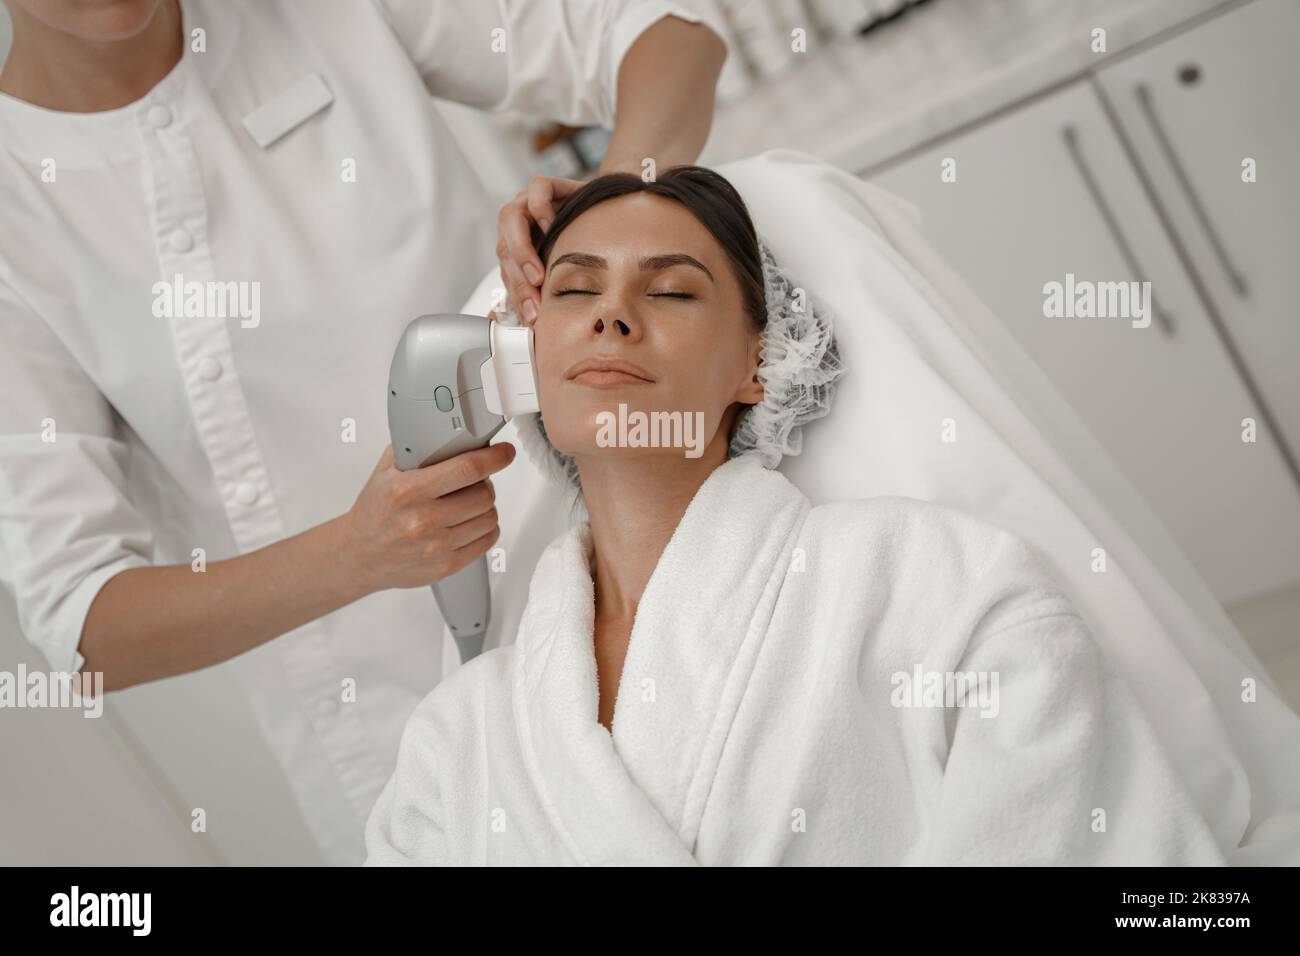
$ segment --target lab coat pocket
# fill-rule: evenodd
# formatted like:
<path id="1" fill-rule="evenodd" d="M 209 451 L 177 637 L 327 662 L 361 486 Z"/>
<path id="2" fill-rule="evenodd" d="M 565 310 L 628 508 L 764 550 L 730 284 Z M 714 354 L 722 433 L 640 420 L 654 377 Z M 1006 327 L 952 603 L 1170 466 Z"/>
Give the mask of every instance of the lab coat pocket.
<path id="1" fill-rule="evenodd" d="M 242 118 L 242 124 L 259 147 L 266 148 L 333 102 L 333 95 L 320 74 L 313 71 Z"/>

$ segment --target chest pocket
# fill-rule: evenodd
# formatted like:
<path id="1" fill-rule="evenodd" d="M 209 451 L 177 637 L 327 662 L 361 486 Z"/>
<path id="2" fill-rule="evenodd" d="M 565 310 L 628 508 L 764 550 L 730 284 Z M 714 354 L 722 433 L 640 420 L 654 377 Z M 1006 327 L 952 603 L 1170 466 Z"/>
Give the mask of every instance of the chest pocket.
<path id="1" fill-rule="evenodd" d="M 319 73 L 312 72 L 242 118 L 242 124 L 259 147 L 266 148 L 333 102 L 332 93 Z"/>

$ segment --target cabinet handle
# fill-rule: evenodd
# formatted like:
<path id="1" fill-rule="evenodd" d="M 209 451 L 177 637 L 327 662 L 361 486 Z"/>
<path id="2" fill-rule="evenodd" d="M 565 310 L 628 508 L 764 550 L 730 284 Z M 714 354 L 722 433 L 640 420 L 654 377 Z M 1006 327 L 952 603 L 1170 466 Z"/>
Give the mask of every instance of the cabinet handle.
<path id="1" fill-rule="evenodd" d="M 1150 126 L 1162 150 L 1206 235 L 1216 256 L 1238 295 L 1244 299 L 1247 295 L 1247 283 L 1242 273 L 1234 266 L 1182 164 L 1159 118 L 1148 85 L 1139 82 L 1135 88 L 1135 95 Z"/>
<path id="2" fill-rule="evenodd" d="M 1106 225 L 1129 270 L 1135 277 L 1143 275 L 1141 268 L 1101 192 L 1095 179 L 1078 145 L 1078 135 L 1073 125 L 1066 125 L 1060 130 L 1067 148 L 1078 172 Z M 1169 337 L 1174 336 L 1174 323 L 1171 314 L 1157 302 L 1153 306 L 1158 323 L 1164 334 Z"/>

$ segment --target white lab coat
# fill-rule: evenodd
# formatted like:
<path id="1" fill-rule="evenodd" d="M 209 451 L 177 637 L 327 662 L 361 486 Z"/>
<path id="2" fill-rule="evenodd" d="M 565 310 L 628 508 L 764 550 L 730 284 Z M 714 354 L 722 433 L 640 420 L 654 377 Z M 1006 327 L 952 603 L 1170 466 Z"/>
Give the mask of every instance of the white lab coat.
<path id="1" fill-rule="evenodd" d="M 340 514 L 351 505 L 388 440 L 384 388 L 393 346 L 407 321 L 424 312 L 456 310 L 495 260 L 495 210 L 428 93 L 485 108 L 511 108 L 574 123 L 612 125 L 618 63 L 638 34 L 667 13 L 699 19 L 667 3 L 587 0 L 332 0 L 312 3 L 181 0 L 186 38 L 203 29 L 204 53 L 188 44 L 181 62 L 144 98 L 124 108 L 93 114 L 55 113 L 0 94 L 0 543 L 24 632 L 58 670 L 81 666 L 77 646 L 87 608 L 109 577 L 134 566 L 222 559 L 259 548 Z M 426 588 L 377 593 L 238 658 L 234 665 L 327 860 L 359 863 L 365 817 L 393 768 L 400 732 L 410 712 L 442 676 L 443 627 Z M 260 313 L 224 318 L 157 315 L 155 282 L 189 281 L 257 283 Z M 343 681 L 356 681 L 357 703 L 340 703 Z"/>

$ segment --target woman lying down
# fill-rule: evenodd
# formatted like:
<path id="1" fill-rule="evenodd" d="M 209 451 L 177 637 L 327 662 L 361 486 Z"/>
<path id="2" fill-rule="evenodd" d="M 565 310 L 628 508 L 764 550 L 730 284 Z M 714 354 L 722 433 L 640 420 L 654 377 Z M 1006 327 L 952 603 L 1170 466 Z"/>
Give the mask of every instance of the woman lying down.
<path id="1" fill-rule="evenodd" d="M 730 183 L 700 167 L 677 167 L 650 183 L 623 173 L 598 178 L 568 198 L 537 249 L 547 271 L 534 333 L 541 421 L 520 420 L 524 445 L 579 491 L 586 515 L 539 557 L 515 643 L 486 653 L 451 674 L 416 708 L 402 736 L 398 762 L 367 822 L 368 864 L 1219 864 L 1225 861 L 1130 692 L 1111 669 L 1071 604 L 1022 540 L 949 508 L 897 496 L 813 505 L 776 467 L 783 454 L 799 452 L 801 424 L 826 413 L 841 366 L 825 308 L 779 269 Z M 647 447 L 630 423 L 646 412 L 679 412 L 673 447 Z"/>

